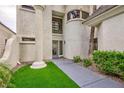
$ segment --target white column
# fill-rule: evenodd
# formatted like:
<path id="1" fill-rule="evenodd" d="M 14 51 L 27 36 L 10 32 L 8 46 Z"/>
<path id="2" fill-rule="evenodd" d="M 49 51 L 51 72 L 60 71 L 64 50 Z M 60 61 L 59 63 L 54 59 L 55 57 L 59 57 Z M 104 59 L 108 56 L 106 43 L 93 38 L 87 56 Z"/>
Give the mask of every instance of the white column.
<path id="1" fill-rule="evenodd" d="M 42 68 L 47 66 L 43 60 L 43 11 L 44 7 L 39 5 L 35 5 L 37 6 L 34 6 L 36 13 L 36 24 L 33 25 L 36 25 L 37 30 L 36 28 L 35 32 L 36 46 L 36 61 L 32 64 L 31 68 Z"/>

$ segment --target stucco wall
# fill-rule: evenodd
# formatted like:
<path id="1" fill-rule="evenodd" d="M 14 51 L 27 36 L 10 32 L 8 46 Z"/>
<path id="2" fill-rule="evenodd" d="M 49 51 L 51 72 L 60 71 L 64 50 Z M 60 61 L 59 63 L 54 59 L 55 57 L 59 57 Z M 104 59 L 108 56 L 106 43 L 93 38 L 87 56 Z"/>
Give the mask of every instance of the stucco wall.
<path id="1" fill-rule="evenodd" d="M 64 35 L 65 44 L 64 45 L 64 56 L 67 58 L 72 59 L 74 55 L 75 56 L 81 56 L 81 58 L 84 58 L 88 56 L 89 42 L 89 32 L 90 32 L 88 27 L 87 26 L 83 26 L 81 21 L 74 21 L 76 22 L 71 22 L 67 24 L 66 25 Z"/>
<path id="2" fill-rule="evenodd" d="M 51 59 L 52 57 L 52 6 L 46 6 L 43 12 L 43 32 L 44 34 L 43 39 L 44 37 L 43 46 L 43 58 L 46 59 Z"/>
<path id="3" fill-rule="evenodd" d="M 50 6 L 46 6 L 48 7 L 52 7 L 49 9 L 56 11 L 64 13 L 65 11 L 65 5 L 52 5 Z"/>
<path id="4" fill-rule="evenodd" d="M 33 44 L 26 44 L 22 43 L 21 45 L 20 43 L 20 51 L 21 49 L 20 58 L 20 62 L 31 62 L 35 61 L 35 43 Z"/>
<path id="5" fill-rule="evenodd" d="M 4 53 L 3 54 L 2 58 L 0 58 L 0 63 L 2 63 L 6 65 L 6 67 L 7 65 L 9 69 L 10 69 L 14 68 L 17 64 L 18 62 L 19 64 L 19 57 L 18 52 L 19 54 L 18 50 L 19 48 L 18 44 L 19 46 L 17 39 L 15 35 L 12 36 L 12 37 L 8 39 L 6 44 Z"/>
<path id="6" fill-rule="evenodd" d="M 27 36 L 34 36 L 35 34 L 35 12 L 31 11 L 29 11 L 20 7 L 19 8 L 17 14 L 18 20 L 17 21 L 19 26 L 17 26 L 18 30 L 17 29 L 17 34 Z"/>
<path id="7" fill-rule="evenodd" d="M 116 50 L 123 51 L 124 49 L 124 37 L 123 39 L 124 35 L 124 24 L 123 26 L 124 22 L 124 12 L 123 14 L 117 15 L 106 20 L 102 22 L 103 23 L 99 26 L 98 35 L 98 49 L 101 50 Z"/>
<path id="8" fill-rule="evenodd" d="M 66 8 L 66 12 L 71 11 L 69 10 L 77 9 L 85 11 L 90 12 L 90 6 L 86 5 L 67 5 Z"/>
<path id="9" fill-rule="evenodd" d="M 86 6 L 77 6 L 69 5 L 71 6 L 66 6 L 66 12 L 64 22 L 64 42 L 65 40 L 64 49 L 64 57 L 66 58 L 73 59 L 74 56 L 80 56 L 82 58 L 86 58 L 88 56 L 89 42 L 90 30 L 89 32 L 90 28 L 85 25 L 83 25 L 81 20 L 77 20 L 67 21 L 67 15 L 68 11 L 70 11 L 74 9 L 81 9 L 81 10 L 89 12 L 90 11 L 90 7 Z"/>
<path id="10" fill-rule="evenodd" d="M 35 41 L 27 41 L 29 42 L 25 41 L 22 41 L 22 37 L 35 38 L 35 34 L 36 28 L 37 27 L 36 24 L 36 16 L 35 11 L 32 11 L 21 8 L 21 6 L 17 6 L 17 36 L 19 43 L 20 46 L 18 47 L 20 47 L 19 52 L 19 57 L 20 55 L 19 59 L 21 59 L 18 61 L 23 62 L 27 62 L 36 60 L 35 59 L 35 52 L 36 54 L 35 49 Z"/>
<path id="11" fill-rule="evenodd" d="M 5 47 L 5 41 L 11 37 L 12 35 L 16 35 L 7 29 L 7 28 L 0 24 L 0 59 L 2 57 Z"/>

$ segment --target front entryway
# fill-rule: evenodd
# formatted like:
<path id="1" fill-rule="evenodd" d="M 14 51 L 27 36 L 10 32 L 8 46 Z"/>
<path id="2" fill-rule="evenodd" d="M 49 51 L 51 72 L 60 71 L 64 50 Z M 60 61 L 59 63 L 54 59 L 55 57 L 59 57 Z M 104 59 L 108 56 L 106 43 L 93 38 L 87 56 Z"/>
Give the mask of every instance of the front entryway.
<path id="1" fill-rule="evenodd" d="M 63 22 L 63 17 L 55 14 L 60 14 L 58 12 L 54 13 L 53 11 L 52 18 L 52 57 L 54 58 L 58 58 L 63 56 L 63 24 L 62 26 Z"/>
<path id="2" fill-rule="evenodd" d="M 58 58 L 63 56 L 63 41 L 61 40 L 53 40 L 52 43 L 52 52 L 53 58 Z"/>

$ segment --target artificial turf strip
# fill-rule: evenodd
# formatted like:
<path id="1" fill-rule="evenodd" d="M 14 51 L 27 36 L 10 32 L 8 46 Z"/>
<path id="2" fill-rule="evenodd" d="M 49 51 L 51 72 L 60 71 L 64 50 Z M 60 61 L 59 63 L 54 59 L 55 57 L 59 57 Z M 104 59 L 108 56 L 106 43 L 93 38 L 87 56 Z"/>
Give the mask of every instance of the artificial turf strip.
<path id="1" fill-rule="evenodd" d="M 48 62 L 47 65 L 47 67 L 40 69 L 31 69 L 29 65 L 23 67 L 16 71 L 13 76 L 11 80 L 12 83 L 15 84 L 16 87 L 19 88 L 79 88 L 79 86 L 72 80 L 62 71 L 54 64 L 52 62 Z"/>

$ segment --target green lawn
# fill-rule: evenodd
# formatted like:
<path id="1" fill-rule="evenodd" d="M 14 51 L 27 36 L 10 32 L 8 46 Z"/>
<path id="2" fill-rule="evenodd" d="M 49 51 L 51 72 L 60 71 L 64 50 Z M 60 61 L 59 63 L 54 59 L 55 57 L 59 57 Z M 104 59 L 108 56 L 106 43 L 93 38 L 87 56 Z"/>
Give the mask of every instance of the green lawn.
<path id="1" fill-rule="evenodd" d="M 15 84 L 16 87 L 19 88 L 78 88 L 79 86 L 72 80 L 63 72 L 55 65 L 51 62 L 48 62 L 47 65 L 47 67 L 40 69 L 31 69 L 29 65 L 23 67 L 16 71 L 13 76 L 11 80 L 12 83 Z"/>

